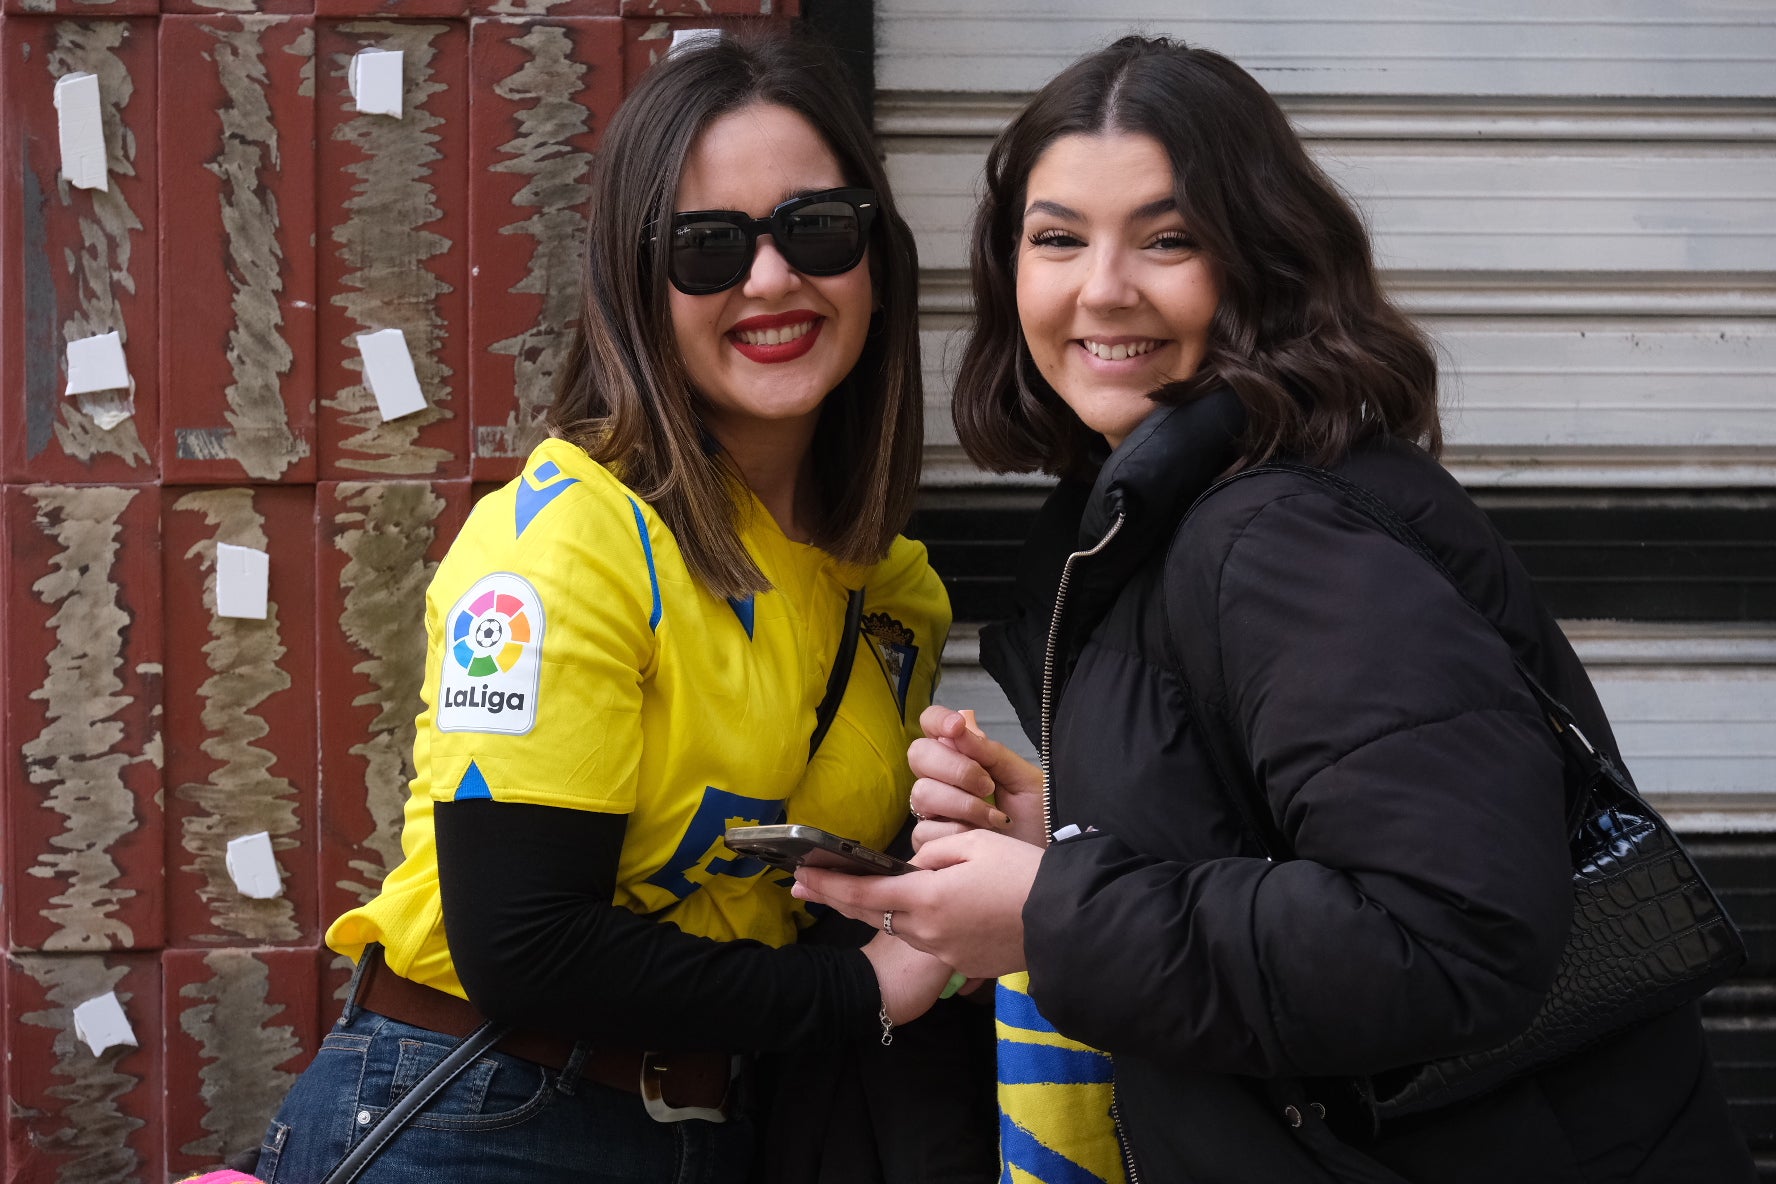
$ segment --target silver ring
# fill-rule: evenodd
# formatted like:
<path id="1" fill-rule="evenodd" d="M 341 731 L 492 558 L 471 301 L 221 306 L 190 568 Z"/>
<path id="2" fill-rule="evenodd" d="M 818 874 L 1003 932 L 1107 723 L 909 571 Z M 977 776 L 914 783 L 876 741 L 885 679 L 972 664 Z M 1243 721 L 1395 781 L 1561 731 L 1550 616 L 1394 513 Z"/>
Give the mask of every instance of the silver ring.
<path id="1" fill-rule="evenodd" d="M 891 937 L 896 936 L 893 927 L 893 910 L 888 910 L 884 912 L 884 916 L 882 929 L 884 933 Z"/>
<path id="2" fill-rule="evenodd" d="M 924 815 L 916 810 L 910 810 L 911 817 L 917 821 L 921 822 L 928 821 L 928 817 Z"/>

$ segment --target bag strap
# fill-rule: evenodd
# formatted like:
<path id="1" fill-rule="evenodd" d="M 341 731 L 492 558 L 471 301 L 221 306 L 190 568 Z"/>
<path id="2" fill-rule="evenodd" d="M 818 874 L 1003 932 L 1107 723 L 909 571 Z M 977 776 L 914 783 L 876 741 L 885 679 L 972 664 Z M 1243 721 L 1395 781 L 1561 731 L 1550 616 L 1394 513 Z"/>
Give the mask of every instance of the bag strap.
<path id="1" fill-rule="evenodd" d="M 859 640 L 864 603 L 865 589 L 859 588 L 849 593 L 842 635 L 829 677 L 824 696 L 817 709 L 816 726 L 810 739 L 809 760 L 813 759 L 835 718 L 849 680 Z"/>
<path id="2" fill-rule="evenodd" d="M 476 1060 L 506 1034 L 508 1027 L 490 1020 L 465 1037 L 386 1112 L 378 1122 L 323 1180 L 321 1184 L 352 1184 L 373 1159 L 401 1129 Z"/>
<path id="3" fill-rule="evenodd" d="M 1584 734 L 1571 710 L 1548 690 L 1513 652 L 1512 661 L 1516 672 L 1543 712 L 1544 718 L 1570 760 L 1586 775 L 1584 784 L 1589 785 L 1595 777 L 1602 776 L 1635 799 L 1642 800 L 1630 778 L 1609 756 L 1596 748 Z M 1471 609 L 1498 632 L 1498 625 L 1479 607 L 1441 559 L 1387 502 L 1370 490 L 1329 471 L 1291 462 L 1273 462 L 1276 468 L 1312 479 L 1338 490 L 1387 532 L 1437 570 Z M 1569 834 L 1579 823 L 1585 796 L 1582 792 L 1568 805 Z"/>
<path id="4" fill-rule="evenodd" d="M 1394 510 L 1391 506 L 1367 488 L 1326 470 L 1293 462 L 1273 461 L 1255 469 L 1288 472 L 1314 480 L 1337 490 L 1392 537 L 1418 555 L 1447 581 L 1467 605 L 1497 630 L 1491 619 L 1475 602 L 1442 560 Z M 1568 708 L 1546 690 L 1522 662 L 1513 656 L 1513 663 L 1519 675 L 1550 720 L 1556 732 L 1577 728 L 1576 720 Z M 1594 753 L 1587 740 L 1584 747 Z"/>
<path id="5" fill-rule="evenodd" d="M 1293 858 L 1293 848 L 1282 831 L 1252 773 L 1250 762 L 1226 713 L 1214 709 L 1192 688 L 1190 692 L 1213 762 L 1245 824 L 1273 860 Z M 1243 471 L 1217 484 L 1210 493 L 1241 479 L 1270 472 L 1284 472 L 1307 478 L 1333 489 L 1391 537 L 1415 553 L 1443 577 L 1469 607 L 1498 632 L 1498 626 L 1476 603 L 1442 560 L 1386 501 L 1365 487 L 1323 469 L 1294 462 L 1273 460 Z M 1513 652 L 1513 667 L 1541 709 L 1545 721 L 1568 757 L 1585 775 L 1580 785 L 1589 786 L 1600 776 L 1638 801 L 1639 795 L 1626 775 L 1585 737 L 1573 713 L 1544 687 Z M 1567 820 L 1569 834 L 1580 824 L 1588 794 L 1583 789 L 1568 803 Z"/>

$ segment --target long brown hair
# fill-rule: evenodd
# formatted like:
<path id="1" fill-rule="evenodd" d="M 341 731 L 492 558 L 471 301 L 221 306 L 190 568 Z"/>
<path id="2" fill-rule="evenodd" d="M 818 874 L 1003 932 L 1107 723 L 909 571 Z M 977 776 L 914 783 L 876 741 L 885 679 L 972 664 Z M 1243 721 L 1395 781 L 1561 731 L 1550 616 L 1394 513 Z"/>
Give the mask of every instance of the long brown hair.
<path id="1" fill-rule="evenodd" d="M 651 68 L 605 129 L 591 202 L 584 304 L 549 417 L 552 428 L 612 470 L 656 510 L 672 530 L 694 576 L 717 596 L 742 597 L 770 586 L 740 540 L 734 471 L 701 427 L 697 394 L 682 362 L 667 309 L 666 236 L 647 232 L 670 217 L 688 151 L 698 133 L 719 117 L 759 101 L 784 106 L 810 121 L 837 158 L 848 184 L 874 189 L 879 200 L 868 260 L 880 306 L 856 366 L 823 403 L 811 450 L 819 512 L 811 541 L 839 559 L 865 564 L 880 560 L 907 519 L 916 496 L 923 427 L 923 401 L 916 314 L 917 262 L 912 234 L 898 213 L 863 116 L 827 54 L 783 36 L 730 36 L 676 53 Z"/>
<path id="2" fill-rule="evenodd" d="M 1172 164 L 1178 208 L 1190 232 L 1216 267 L 1221 293 L 1203 362 L 1195 375 L 1153 393 L 1158 402 L 1186 402 L 1222 386 L 1233 388 L 1248 412 L 1241 458 L 1249 464 L 1279 452 L 1331 464 L 1362 438 L 1385 433 L 1441 450 L 1435 357 L 1423 334 L 1381 292 L 1365 227 L 1347 200 L 1309 157 L 1275 101 L 1248 73 L 1220 54 L 1161 39 L 1130 36 L 1075 63 L 1043 87 L 996 141 L 986 165 L 986 193 L 974 223 L 970 251 L 976 325 L 962 358 L 952 409 L 961 443 L 974 461 L 988 470 L 1087 475 L 1104 443 L 1078 419 L 1037 371 L 1019 326 L 1014 274 L 1030 172 L 1046 148 L 1061 136 L 1115 131 L 1149 136 L 1164 148 Z"/>

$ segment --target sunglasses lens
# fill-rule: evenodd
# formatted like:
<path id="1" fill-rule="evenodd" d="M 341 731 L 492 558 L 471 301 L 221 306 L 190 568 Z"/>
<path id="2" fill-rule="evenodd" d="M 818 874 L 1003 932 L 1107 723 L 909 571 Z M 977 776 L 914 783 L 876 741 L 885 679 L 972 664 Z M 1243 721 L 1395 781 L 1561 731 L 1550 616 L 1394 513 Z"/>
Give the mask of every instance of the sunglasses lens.
<path id="1" fill-rule="evenodd" d="M 753 262 L 758 232 L 768 232 L 785 260 L 795 269 L 811 276 L 832 276 L 848 271 L 862 260 L 875 195 L 860 190 L 813 196 L 783 204 L 767 220 L 719 211 L 675 214 L 669 251 L 669 277 L 674 286 L 686 294 L 700 295 L 723 291 L 741 281 Z"/>
<path id="2" fill-rule="evenodd" d="M 832 275 L 848 270 L 860 260 L 864 248 L 859 212 L 850 202 L 831 200 L 804 206 L 782 217 L 783 233 L 779 248 L 791 265 L 803 272 L 814 275 Z"/>
<path id="3" fill-rule="evenodd" d="M 670 277 L 675 285 L 687 292 L 715 291 L 730 285 L 744 270 L 751 257 L 748 235 L 739 227 L 722 221 L 705 221 L 674 225 L 670 254 Z"/>

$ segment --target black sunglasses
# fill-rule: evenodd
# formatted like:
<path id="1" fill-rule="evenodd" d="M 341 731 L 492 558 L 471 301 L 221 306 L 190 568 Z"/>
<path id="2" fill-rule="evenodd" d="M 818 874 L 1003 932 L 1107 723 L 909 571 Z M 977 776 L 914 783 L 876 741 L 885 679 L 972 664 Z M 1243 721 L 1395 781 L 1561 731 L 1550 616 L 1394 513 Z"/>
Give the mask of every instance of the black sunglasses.
<path id="1" fill-rule="evenodd" d="M 796 270 L 809 276 L 828 276 L 846 273 L 862 260 L 877 207 L 877 194 L 867 188 L 839 188 L 803 195 L 780 203 L 766 218 L 754 218 L 742 211 L 712 210 L 679 212 L 672 215 L 667 274 L 674 287 L 688 295 L 713 294 L 741 283 L 749 273 L 760 234 L 770 233 L 778 253 Z"/>

